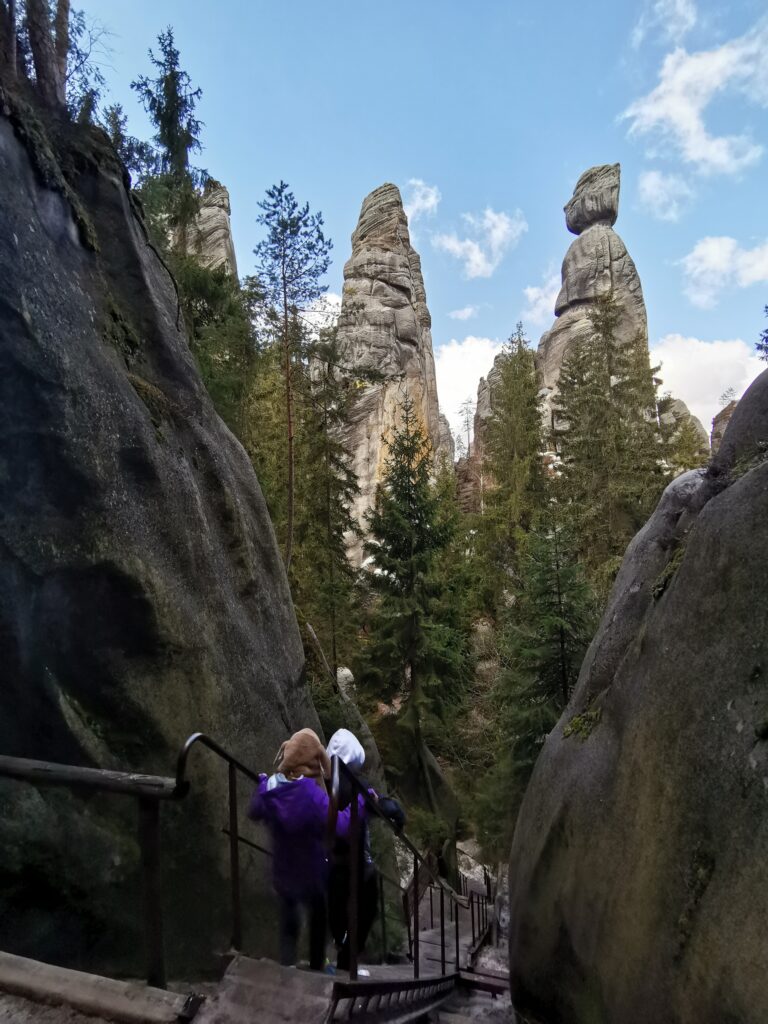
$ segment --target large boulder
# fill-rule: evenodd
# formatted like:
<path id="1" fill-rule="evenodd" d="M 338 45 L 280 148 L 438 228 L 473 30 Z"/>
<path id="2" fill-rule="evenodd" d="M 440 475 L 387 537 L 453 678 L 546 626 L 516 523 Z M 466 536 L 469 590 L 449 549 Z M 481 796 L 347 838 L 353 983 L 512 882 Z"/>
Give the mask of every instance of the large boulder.
<path id="1" fill-rule="evenodd" d="M 510 863 L 512 988 L 517 1007 L 554 1024 L 758 1024 L 768 1019 L 767 938 L 768 890 L 768 594 L 762 569 L 768 557 L 768 370 L 755 381 L 737 407 L 717 456 L 708 471 L 693 471 L 672 482 L 647 525 L 631 543 L 569 706 L 544 744 L 518 817 Z"/>
<path id="2" fill-rule="evenodd" d="M 215 412 L 189 350 L 173 280 L 151 244 L 122 170 L 102 133 L 60 124 L 55 131 L 9 95 L 0 98 L 0 280 L 0 662 L 0 753 L 72 764 L 172 774 L 178 749 L 188 735 L 201 728 L 253 769 L 268 767 L 280 742 L 295 728 L 318 724 L 304 681 L 304 656 L 285 574 L 259 484 L 244 450 Z M 117 796 L 92 798 L 0 780 L 0 948 L 69 964 L 140 968 L 143 945 L 135 803 Z M 225 766 L 200 749 L 190 765 L 192 795 L 180 804 L 164 805 L 163 898 L 176 968 L 200 962 L 203 952 L 227 948 L 228 913 Z M 243 850 L 247 940 L 259 945 L 254 903 L 269 888 L 267 863 Z"/>

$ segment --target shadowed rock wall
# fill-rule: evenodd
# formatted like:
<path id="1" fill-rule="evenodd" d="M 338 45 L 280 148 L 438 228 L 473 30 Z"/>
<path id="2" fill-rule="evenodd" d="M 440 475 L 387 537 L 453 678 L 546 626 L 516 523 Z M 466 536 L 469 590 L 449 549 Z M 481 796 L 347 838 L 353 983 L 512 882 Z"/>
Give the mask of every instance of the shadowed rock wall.
<path id="1" fill-rule="evenodd" d="M 250 766 L 268 767 L 279 744 L 294 728 L 318 723 L 303 680 L 303 653 L 286 578 L 258 483 L 246 454 L 215 413 L 188 348 L 172 280 L 151 247 L 130 198 L 123 172 L 101 134 L 59 125 L 54 142 L 33 115 L 9 98 L 11 117 L 0 116 L 0 613 L 0 752 L 75 764 L 172 774 L 177 747 L 196 728 L 208 732 Z M 77 798 L 66 792 L 5 783 L 0 788 L 0 948 L 67 963 L 140 969 L 142 947 L 135 806 L 119 797 Z M 226 948 L 228 921 L 225 770 L 200 750 L 191 759 L 193 794 L 185 803 L 164 807 L 164 875 L 170 951 L 187 967 L 209 950 Z M 246 933 L 253 945 L 265 934 L 253 901 L 269 888 L 267 863 L 245 854 Z"/>

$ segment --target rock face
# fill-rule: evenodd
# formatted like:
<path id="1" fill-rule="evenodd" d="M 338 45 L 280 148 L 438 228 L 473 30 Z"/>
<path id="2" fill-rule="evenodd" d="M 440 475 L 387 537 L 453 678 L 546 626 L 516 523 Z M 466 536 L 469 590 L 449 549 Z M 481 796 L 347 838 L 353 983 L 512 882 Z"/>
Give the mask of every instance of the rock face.
<path id="1" fill-rule="evenodd" d="M 363 525 L 365 513 L 372 505 L 377 484 L 381 481 L 386 455 L 385 439 L 398 424 L 398 407 L 406 392 L 414 402 L 417 414 L 437 456 L 454 457 L 447 423 L 439 411 L 431 333 L 431 318 L 427 306 L 420 259 L 411 244 L 400 192 L 394 184 L 384 184 L 364 199 L 358 224 L 352 236 L 352 254 L 344 269 L 344 284 L 337 332 L 346 365 L 377 369 L 394 379 L 366 387 L 355 409 L 346 437 L 360 489 L 354 510 L 356 520 Z M 350 556 L 358 565 L 362 560 L 362 544 L 356 540 L 351 543 Z"/>
<path id="2" fill-rule="evenodd" d="M 673 437 L 686 422 L 690 422 L 694 429 L 696 436 L 701 448 L 702 453 L 708 452 L 710 448 L 710 439 L 700 420 L 692 414 L 685 403 L 679 399 L 674 399 L 668 405 L 660 417 L 661 421 L 671 427 L 677 428 L 673 430 Z"/>
<path id="3" fill-rule="evenodd" d="M 589 313 L 595 299 L 612 291 L 621 311 L 616 336 L 628 342 L 639 335 L 647 341 L 647 319 L 639 276 L 622 240 L 612 227 L 617 219 L 620 183 L 620 164 L 593 167 L 579 177 L 573 196 L 565 206 L 566 226 L 578 237 L 568 249 L 562 265 L 562 286 L 555 305 L 556 324 L 541 337 L 536 356 L 536 363 L 544 391 L 543 412 L 546 430 L 552 427 L 557 382 L 564 357 L 573 341 L 591 332 Z"/>
<path id="4" fill-rule="evenodd" d="M 768 911 L 768 697 L 768 597 L 762 567 L 768 558 L 768 370 L 754 382 L 734 412 L 718 452 L 708 470 L 685 473 L 668 487 L 654 515 L 629 546 L 599 630 L 588 652 L 571 703 L 543 746 L 519 815 L 510 862 L 512 988 L 518 1009 L 556 1024 L 645 1024 L 649 1021 L 757 1024 L 768 1019 L 768 981 L 762 966 L 768 957 L 765 922 Z"/>
<path id="5" fill-rule="evenodd" d="M 284 570 L 258 483 L 244 450 L 217 416 L 201 381 L 182 328 L 173 283 L 149 246 L 121 169 L 101 132 L 68 128 L 51 144 L 29 111 L 0 116 L 0 275 L 4 284 L 0 309 L 0 662 L 0 753 L 65 763 L 172 774 L 178 749 L 188 735 L 201 728 L 253 769 L 268 767 L 280 742 L 295 728 L 318 724 L 304 681 L 304 657 Z M 140 971 L 143 945 L 135 803 L 115 795 L 85 800 L 62 789 L 41 789 L 0 779 L 0 949 L 79 966 L 122 965 Z M 226 812 L 226 767 L 201 749 L 190 758 L 191 796 L 163 809 L 163 877 L 168 952 L 188 969 L 210 951 L 227 948 L 229 855 L 220 831 Z M 243 851 L 246 933 L 258 944 L 252 908 L 270 887 L 263 859 Z"/>
<path id="6" fill-rule="evenodd" d="M 237 265 L 233 239 L 231 230 L 229 193 L 225 187 L 213 179 L 209 179 L 204 188 L 200 210 L 194 224 L 189 233 L 188 248 L 190 254 L 197 255 L 203 264 L 213 269 L 224 266 L 234 277 L 237 277 Z"/>
<path id="7" fill-rule="evenodd" d="M 719 449 L 727 426 L 736 409 L 738 404 L 738 400 L 733 400 L 717 413 L 713 419 L 712 424 L 711 441 L 710 441 L 712 453 L 715 454 Z"/>
<path id="8" fill-rule="evenodd" d="M 494 358 L 494 363 L 487 377 L 479 380 L 473 425 L 473 434 L 468 453 L 456 463 L 457 487 L 457 497 L 463 512 L 470 513 L 482 512 L 487 484 L 485 464 L 485 438 L 486 424 L 492 413 L 492 389 L 499 376 L 504 354 L 500 353 Z"/>

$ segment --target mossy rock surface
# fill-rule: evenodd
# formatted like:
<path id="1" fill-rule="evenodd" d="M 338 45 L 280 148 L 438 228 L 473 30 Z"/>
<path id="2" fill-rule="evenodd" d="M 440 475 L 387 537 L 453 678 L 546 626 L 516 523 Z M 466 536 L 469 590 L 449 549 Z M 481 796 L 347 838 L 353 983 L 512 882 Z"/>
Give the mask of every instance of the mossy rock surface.
<path id="1" fill-rule="evenodd" d="M 297 727 L 320 727 L 304 680 L 303 650 L 280 555 L 252 464 L 212 407 L 189 350 L 171 278 L 154 253 L 127 189 L 125 175 L 101 132 L 46 121 L 15 106 L 12 116 L 0 116 L 0 508 L 0 661 L 0 752 L 65 763 L 173 774 L 178 749 L 190 732 L 205 730 L 254 770 L 268 768 L 281 741 Z M 144 967 L 135 805 L 118 797 L 90 799 L 5 782 L 0 789 L 0 948 L 57 962 L 140 975 Z M 171 970 L 200 972 L 229 941 L 228 851 L 221 829 L 226 819 L 226 768 L 199 749 L 190 758 L 191 797 L 162 809 L 164 900 Z M 247 941 L 252 952 L 272 944 L 269 867 L 262 854 L 242 852 Z M 249 785 L 243 781 L 239 796 L 244 809 Z"/>
<path id="2" fill-rule="evenodd" d="M 629 547 L 570 704 L 543 746 L 517 821 L 510 864 L 510 957 L 514 1005 L 534 1018 L 578 1024 L 690 1024 L 759 1024 L 768 1019 L 768 974 L 758 966 L 768 961 L 768 744 L 766 685 L 768 662 L 768 462 L 753 457 L 768 441 L 768 370 L 751 385 L 730 423 L 720 450 L 709 469 L 686 474 L 669 486 L 652 518 Z"/>

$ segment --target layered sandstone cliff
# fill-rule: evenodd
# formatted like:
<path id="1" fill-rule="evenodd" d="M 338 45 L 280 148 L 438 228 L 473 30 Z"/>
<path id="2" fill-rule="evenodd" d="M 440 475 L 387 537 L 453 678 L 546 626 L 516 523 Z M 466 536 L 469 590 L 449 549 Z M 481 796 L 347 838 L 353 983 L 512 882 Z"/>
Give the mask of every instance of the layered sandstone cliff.
<path id="1" fill-rule="evenodd" d="M 568 249 L 562 265 L 562 286 L 555 305 L 555 324 L 541 338 L 536 356 L 536 363 L 543 389 L 543 412 L 546 430 L 552 429 L 557 383 L 565 354 L 572 342 L 592 331 L 589 315 L 595 299 L 611 292 L 619 307 L 617 338 L 628 342 L 639 336 L 647 342 L 647 319 L 640 280 L 635 266 L 622 240 L 612 227 L 618 216 L 620 181 L 620 164 L 596 166 L 581 174 L 572 197 L 564 207 L 567 229 L 578 236 Z"/>
<path id="2" fill-rule="evenodd" d="M 398 187 L 385 183 L 365 198 L 352 240 L 352 254 L 344 269 L 344 285 L 337 333 L 346 366 L 376 369 L 388 378 L 364 388 L 345 434 L 360 488 L 353 510 L 357 522 L 364 528 L 366 511 L 373 505 L 376 487 L 382 478 L 387 452 L 385 440 L 398 425 L 400 404 L 406 394 L 413 400 L 419 419 L 437 457 L 454 458 L 449 426 L 439 411 L 431 333 L 431 318 L 427 305 L 420 258 L 411 245 L 407 221 Z M 351 543 L 350 556 L 357 565 L 362 561 L 362 543 L 356 539 Z"/>

